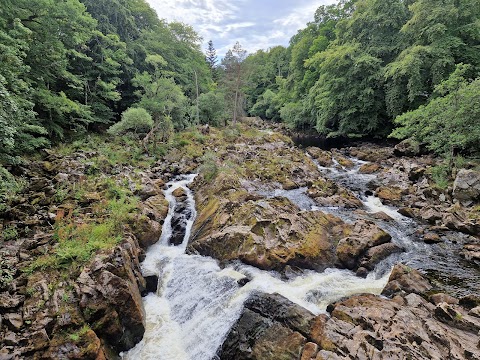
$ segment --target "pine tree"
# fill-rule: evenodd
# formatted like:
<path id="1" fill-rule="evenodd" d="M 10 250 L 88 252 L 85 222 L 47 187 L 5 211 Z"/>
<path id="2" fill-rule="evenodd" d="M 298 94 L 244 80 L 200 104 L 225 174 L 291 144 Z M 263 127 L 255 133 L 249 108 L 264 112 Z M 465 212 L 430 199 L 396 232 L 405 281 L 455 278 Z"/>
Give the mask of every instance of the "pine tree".
<path id="1" fill-rule="evenodd" d="M 216 63 L 217 65 L 218 58 L 216 54 L 216 50 L 213 45 L 213 41 L 211 39 L 208 43 L 208 48 L 206 51 L 206 61 L 209 67 L 214 81 L 217 81 L 218 77 L 218 73 L 216 67 Z"/>

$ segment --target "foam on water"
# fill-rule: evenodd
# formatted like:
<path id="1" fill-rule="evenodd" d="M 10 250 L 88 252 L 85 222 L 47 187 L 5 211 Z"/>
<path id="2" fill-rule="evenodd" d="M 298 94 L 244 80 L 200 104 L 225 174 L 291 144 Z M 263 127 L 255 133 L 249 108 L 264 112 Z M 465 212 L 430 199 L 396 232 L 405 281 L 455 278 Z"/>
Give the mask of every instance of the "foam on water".
<path id="1" fill-rule="evenodd" d="M 164 224 L 160 241 L 149 249 L 145 260 L 142 265 L 142 270 L 145 275 L 159 275 L 159 285 L 157 293 L 146 296 L 144 302 L 147 318 L 146 331 L 143 339 L 136 347 L 122 355 L 123 360 L 209 360 L 213 358 L 233 325 L 242 313 L 244 302 L 252 292 L 279 293 L 295 303 L 317 314 L 324 312 L 328 304 L 343 297 L 359 293 L 367 293 L 380 294 L 388 279 L 389 271 L 373 272 L 364 280 L 348 270 L 328 269 L 321 273 L 313 271 L 304 271 L 288 280 L 281 277 L 278 273 L 265 271 L 238 262 L 222 269 L 213 258 L 184 254 L 196 215 L 194 197 L 188 186 L 194 179 L 196 175 L 189 175 L 168 183 L 165 195 L 169 203 L 169 211 Z M 176 202 L 173 192 L 181 187 L 187 195 L 187 202 L 191 212 L 183 242 L 178 246 L 169 246 L 169 239 L 172 234 L 171 220 L 174 214 Z M 282 190 L 275 191 L 269 196 L 286 196 L 305 210 L 315 210 L 304 189 L 286 191 Z M 382 205 L 370 200 L 372 204 L 369 210 L 391 212 Z M 242 288 L 237 281 L 245 277 L 251 280 Z M 339 174 L 340 170 L 335 170 L 335 174 Z"/>

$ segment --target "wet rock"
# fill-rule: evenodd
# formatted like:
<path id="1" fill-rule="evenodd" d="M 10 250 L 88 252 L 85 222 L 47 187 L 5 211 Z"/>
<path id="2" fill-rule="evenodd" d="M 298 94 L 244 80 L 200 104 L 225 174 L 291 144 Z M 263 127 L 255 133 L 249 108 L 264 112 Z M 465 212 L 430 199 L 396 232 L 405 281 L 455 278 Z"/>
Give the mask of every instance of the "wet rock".
<path id="1" fill-rule="evenodd" d="M 317 161 L 319 165 L 325 167 L 329 167 L 333 165 L 333 161 L 331 152 L 321 150 L 321 149 L 314 147 L 310 147 L 308 148 L 307 149 L 307 153 L 311 156 Z"/>
<path id="2" fill-rule="evenodd" d="M 169 241 L 171 245 L 172 244 L 176 246 L 180 245 L 184 240 L 186 232 L 186 228 L 188 219 L 187 214 L 180 212 L 176 212 L 173 216 L 171 222 L 172 230 L 172 234 Z"/>
<path id="3" fill-rule="evenodd" d="M 311 323 L 315 317 L 311 312 L 293 303 L 279 294 L 274 294 L 254 293 L 245 303 L 245 307 L 269 319 L 280 322 L 286 325 L 291 329 L 299 332 L 305 335 L 309 333 L 311 325 Z"/>
<path id="4" fill-rule="evenodd" d="M 359 170 L 359 173 L 364 174 L 372 174 L 377 172 L 381 169 L 380 165 L 373 163 L 369 163 L 361 166 Z"/>
<path id="5" fill-rule="evenodd" d="M 353 168 L 355 165 L 353 161 L 342 156 L 338 154 L 335 154 L 335 158 L 340 165 L 344 168 L 349 169 Z"/>
<path id="6" fill-rule="evenodd" d="M 223 261 L 228 261 L 238 259 L 248 264 L 264 269 L 273 269 L 281 271 L 288 265 L 321 270 L 334 265 L 335 255 L 331 245 L 335 240 L 343 237 L 347 227 L 339 218 L 319 212 L 299 212 L 298 208 L 286 198 L 273 198 L 262 200 L 250 201 L 238 203 L 226 202 L 221 203 L 216 200 L 210 200 L 203 209 L 201 207 L 193 231 L 193 238 L 188 248 L 189 251 L 213 257 Z"/>
<path id="7" fill-rule="evenodd" d="M 404 251 L 403 249 L 392 243 L 386 243 L 376 246 L 369 249 L 364 257 L 360 263 L 361 267 L 365 268 L 369 270 L 373 270 L 378 263 L 392 254 Z"/>
<path id="8" fill-rule="evenodd" d="M 421 154 L 421 148 L 420 143 L 414 140 L 410 139 L 406 139 L 401 142 L 395 146 L 394 151 L 394 155 L 399 156 L 406 156 L 408 157 L 417 156 Z"/>
<path id="9" fill-rule="evenodd" d="M 169 204 L 162 193 L 158 195 L 154 196 L 148 198 L 143 205 L 142 213 L 150 217 L 151 219 L 163 224 L 164 220 L 168 214 Z"/>
<path id="10" fill-rule="evenodd" d="M 453 190 L 453 194 L 454 198 L 468 205 L 480 200 L 480 172 L 478 171 L 462 169 L 458 173 L 455 180 Z"/>
<path id="11" fill-rule="evenodd" d="M 399 293 L 404 294 L 408 294 L 412 293 L 421 294 L 426 292 L 432 289 L 432 287 L 428 281 L 416 270 L 402 264 L 397 264 L 393 269 L 388 282 L 386 286 L 382 292 L 382 295 L 388 296 L 392 296 Z"/>
<path id="12" fill-rule="evenodd" d="M 363 267 L 359 267 L 356 272 L 356 276 L 363 278 L 366 278 L 368 276 L 369 272 L 369 270 L 367 268 Z"/>
<path id="13" fill-rule="evenodd" d="M 148 276 L 144 276 L 146 284 L 145 289 L 141 292 L 142 298 L 150 293 L 156 293 L 158 288 L 159 278 L 157 275 L 146 275 Z"/>
<path id="14" fill-rule="evenodd" d="M 416 216 L 414 209 L 407 207 L 403 207 L 396 211 L 400 214 L 406 217 L 411 218 L 415 218 Z"/>
<path id="15" fill-rule="evenodd" d="M 297 325 L 308 332 L 309 325 L 303 317 L 313 319 L 314 315 L 284 298 L 278 295 L 257 294 L 247 302 L 246 307 L 242 315 L 230 332 L 218 353 L 218 358 L 224 360 L 239 360 L 256 359 L 260 360 L 295 359 L 300 358 L 307 340 L 300 332 L 296 331 Z M 272 307 L 268 306 L 271 300 Z"/>
<path id="16" fill-rule="evenodd" d="M 392 187 L 380 187 L 376 189 L 376 196 L 388 203 L 394 203 L 401 200 L 402 196 L 402 191 L 400 188 Z"/>
<path id="17" fill-rule="evenodd" d="M 157 242 L 160 238 L 162 231 L 162 226 L 157 221 L 151 220 L 144 216 L 136 216 L 133 221 L 132 228 L 134 234 L 138 240 L 139 244 L 142 249 L 146 249 Z"/>
<path id="18" fill-rule="evenodd" d="M 173 191 L 172 195 L 177 198 L 185 198 L 187 195 L 184 189 L 183 188 L 179 188 L 174 191 Z"/>
<path id="19" fill-rule="evenodd" d="M 423 241 L 428 244 L 430 244 L 441 243 L 442 241 L 441 237 L 437 234 L 436 233 L 428 232 L 423 237 Z"/>
<path id="20" fill-rule="evenodd" d="M 246 277 L 242 278 L 238 280 L 237 279 L 237 284 L 241 287 L 245 286 L 245 285 L 251 281 L 251 280 Z"/>
<path id="21" fill-rule="evenodd" d="M 359 265 L 362 259 L 370 248 L 387 243 L 391 240 L 391 236 L 372 222 L 362 221 L 358 221 L 353 228 L 352 233 L 350 236 L 340 240 L 336 248 L 336 255 L 341 266 L 351 270 L 358 268 Z"/>

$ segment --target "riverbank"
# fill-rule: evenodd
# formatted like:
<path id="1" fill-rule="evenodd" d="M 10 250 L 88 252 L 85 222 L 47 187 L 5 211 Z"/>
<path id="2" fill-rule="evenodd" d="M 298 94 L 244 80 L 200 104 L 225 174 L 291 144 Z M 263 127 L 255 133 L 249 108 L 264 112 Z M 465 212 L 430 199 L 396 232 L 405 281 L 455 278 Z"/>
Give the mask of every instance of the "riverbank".
<path id="1" fill-rule="evenodd" d="M 289 138 L 266 124 L 250 121 L 224 129 L 202 128 L 178 135 L 171 146 L 159 149 L 158 158 L 144 155 L 137 143 L 121 141 L 101 146 L 103 140 L 48 153 L 19 170 L 26 182 L 25 190 L 12 199 L 2 217 L 2 293 L 0 335 L 4 344 L 1 355 L 5 358 L 57 358 L 114 359 L 144 338 L 126 358 L 141 358 L 210 359 L 217 353 L 221 359 L 297 358 L 303 352 L 305 358 L 344 357 L 387 358 L 392 354 L 434 354 L 450 347 L 452 358 L 475 358 L 477 349 L 473 336 L 478 334 L 479 225 L 478 195 L 470 190 L 475 188 L 475 170 L 459 171 L 455 186 L 441 188 L 433 179 L 438 160 L 426 155 L 408 157 L 393 148 L 367 144 L 337 150 L 299 149 Z M 405 342 L 383 314 L 402 317 L 405 312 L 411 319 L 421 319 L 417 328 L 430 334 L 437 327 L 441 341 L 429 335 Z M 188 187 L 195 195 L 189 200 L 187 188 L 172 190 L 170 205 L 163 192 L 169 181 L 183 181 L 176 176 L 199 173 Z M 280 346 L 266 328 L 283 323 L 287 348 Z M 233 339 L 244 334 L 250 340 L 251 350 L 244 352 L 242 343 Z M 153 273 L 160 278 L 158 290 L 148 261 L 150 250 L 155 261 Z M 286 314 L 284 320 L 271 315 L 273 308 Z M 350 335 L 356 327 L 365 325 L 354 340 Z M 373 295 L 353 295 L 366 292 L 388 296 L 391 300 Z M 399 262 L 409 265 L 397 268 L 390 276 L 393 265 Z M 426 285 L 411 290 L 413 280 Z M 171 224 L 167 240 L 164 226 Z M 311 333 L 312 320 L 318 335 Z M 162 234 L 163 241 L 152 247 Z M 327 334 L 321 342 L 318 334 Z M 140 299 L 151 290 L 155 293 Z"/>

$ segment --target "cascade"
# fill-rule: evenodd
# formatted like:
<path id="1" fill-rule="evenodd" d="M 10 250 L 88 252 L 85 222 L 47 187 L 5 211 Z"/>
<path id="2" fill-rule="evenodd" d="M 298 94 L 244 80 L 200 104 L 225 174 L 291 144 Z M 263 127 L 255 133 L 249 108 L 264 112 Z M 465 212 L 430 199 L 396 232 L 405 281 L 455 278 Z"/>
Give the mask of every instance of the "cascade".
<path id="1" fill-rule="evenodd" d="M 196 213 L 194 196 L 189 187 L 196 175 L 182 176 L 168 183 L 164 192 L 169 204 L 169 211 L 163 226 L 161 240 L 148 249 L 146 258 L 142 265 L 144 275 L 156 275 L 160 278 L 157 292 L 150 294 L 143 299 L 147 317 L 146 333 L 142 341 L 134 348 L 121 355 L 124 360 L 160 359 L 165 360 L 207 360 L 214 359 L 219 348 L 233 325 L 242 313 L 244 301 L 254 292 L 278 293 L 315 314 L 325 312 L 327 305 L 343 297 L 359 293 L 380 294 L 386 284 L 393 264 L 401 260 L 414 262 L 420 257 L 430 256 L 428 248 L 425 244 L 413 241 L 412 235 L 415 230 L 413 221 L 400 215 L 394 208 L 385 205 L 374 195 L 365 195 L 368 183 L 376 176 L 358 174 L 359 167 L 366 162 L 352 159 L 355 163 L 354 169 L 344 169 L 337 163 L 331 168 L 317 167 L 325 176 L 352 190 L 363 203 L 367 213 L 383 212 L 391 217 L 392 221 L 373 220 L 392 235 L 393 241 L 406 249 L 406 253 L 393 255 L 383 261 L 365 278 L 359 278 L 349 270 L 329 269 L 321 273 L 309 270 L 287 280 L 278 273 L 265 271 L 237 262 L 232 263 L 222 269 L 214 258 L 185 254 Z M 329 212 L 349 222 L 355 221 L 355 214 L 347 209 L 316 207 L 313 202 L 306 194 L 306 188 L 291 190 L 277 190 L 260 192 L 265 197 L 283 196 L 288 198 L 303 210 Z M 171 223 L 180 218 L 185 228 L 182 241 L 175 245 L 170 242 L 174 230 Z M 177 198 L 172 194 L 181 187 L 187 198 L 180 207 Z M 239 280 L 245 278 L 250 280 L 243 286 L 239 285 Z M 176 213 L 180 208 L 182 213 Z"/>

